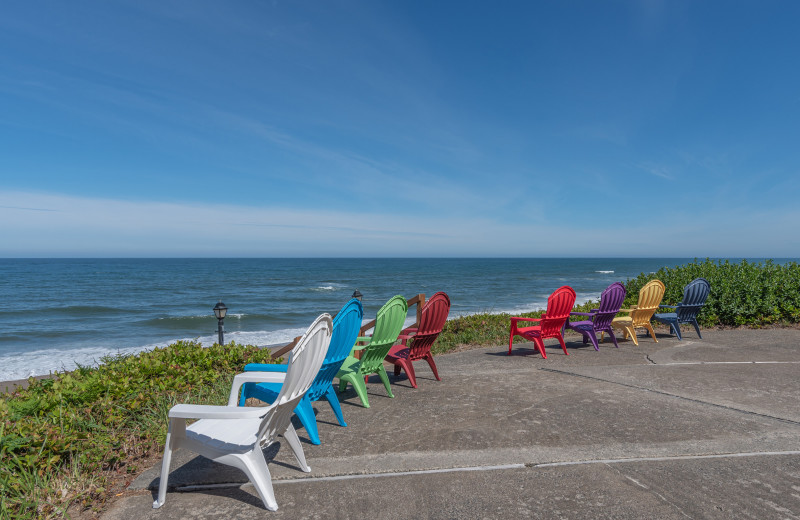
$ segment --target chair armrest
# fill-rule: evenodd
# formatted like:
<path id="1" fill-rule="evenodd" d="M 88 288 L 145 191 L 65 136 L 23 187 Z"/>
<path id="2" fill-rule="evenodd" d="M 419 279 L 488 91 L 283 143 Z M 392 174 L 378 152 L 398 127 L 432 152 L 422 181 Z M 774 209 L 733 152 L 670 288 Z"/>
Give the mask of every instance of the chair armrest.
<path id="1" fill-rule="evenodd" d="M 621 309 L 617 312 L 622 312 L 629 313 L 634 312 L 632 311 L 637 310 L 635 306 L 629 309 Z"/>
<path id="2" fill-rule="evenodd" d="M 288 369 L 288 364 L 269 364 L 252 363 L 245 365 L 244 370 L 246 372 L 258 371 L 267 372 L 286 372 Z"/>
<path id="3" fill-rule="evenodd" d="M 207 405 L 179 404 L 172 407 L 169 412 L 170 419 L 243 419 L 263 417 L 264 415 L 271 406 L 265 407 L 249 407 L 227 406 Z"/>
<path id="4" fill-rule="evenodd" d="M 248 383 L 284 383 L 287 374 L 284 372 L 272 372 L 254 371 L 252 372 L 246 372 L 238 374 L 234 377 L 229 397 L 228 406 L 236 406 L 238 402 L 240 390 L 243 384 Z"/>
<path id="5" fill-rule="evenodd" d="M 517 321 L 521 321 L 534 322 L 541 321 L 542 318 L 535 318 L 515 317 L 511 317 L 511 322 L 513 323 Z"/>
<path id="6" fill-rule="evenodd" d="M 659 305 L 659 308 L 677 308 L 677 306 L 669 305 Z"/>

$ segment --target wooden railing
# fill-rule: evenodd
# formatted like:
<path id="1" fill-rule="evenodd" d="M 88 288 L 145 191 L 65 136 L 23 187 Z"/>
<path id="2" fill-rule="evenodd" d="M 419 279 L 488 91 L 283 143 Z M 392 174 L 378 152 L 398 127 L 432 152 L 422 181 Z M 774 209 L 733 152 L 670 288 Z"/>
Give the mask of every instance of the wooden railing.
<path id="1" fill-rule="evenodd" d="M 420 322 L 421 316 L 421 312 L 425 302 L 425 294 L 421 293 L 407 300 L 408 306 L 417 305 L 416 314 L 416 321 L 413 327 L 418 327 Z M 369 322 L 363 325 L 362 326 L 358 335 L 363 337 L 365 332 L 375 327 L 376 320 L 374 319 Z"/>
<path id="2" fill-rule="evenodd" d="M 426 297 L 424 293 L 420 293 L 407 300 L 408 306 L 416 305 L 416 321 L 413 327 L 418 327 L 421 319 L 421 313 L 425 303 Z M 291 351 L 302 337 L 298 335 L 293 341 L 271 353 L 271 358 L 276 359 Z M 375 327 L 376 320 L 374 319 L 363 325 L 360 330 L 359 336 L 363 336 L 365 332 Z"/>

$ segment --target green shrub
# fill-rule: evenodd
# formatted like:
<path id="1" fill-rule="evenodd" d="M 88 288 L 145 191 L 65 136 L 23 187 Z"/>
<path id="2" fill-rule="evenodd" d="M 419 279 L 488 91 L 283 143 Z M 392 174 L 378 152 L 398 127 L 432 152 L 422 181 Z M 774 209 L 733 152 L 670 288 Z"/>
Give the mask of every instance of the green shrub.
<path id="1" fill-rule="evenodd" d="M 182 341 L 166 347 L 134 355 L 106 357 L 98 368 L 82 367 L 72 372 L 56 374 L 50 379 L 29 380 L 30 386 L 11 395 L 0 395 L 0 517 L 60 517 L 70 504 L 78 502 L 85 506 L 102 504 L 108 495 L 107 485 L 111 476 L 137 471 L 136 460 L 162 448 L 167 428 L 167 412 L 174 403 L 226 404 L 233 376 L 248 362 L 270 363 L 269 350 L 232 343 L 204 348 L 197 342 Z"/>
<path id="2" fill-rule="evenodd" d="M 696 277 L 704 277 L 709 281 L 711 289 L 709 297 L 697 318 L 702 326 L 744 326 L 757 327 L 777 323 L 797 323 L 800 319 L 800 265 L 794 262 L 781 265 L 769 260 L 763 263 L 754 263 L 744 260 L 739 263 L 732 263 L 727 260 L 714 261 L 707 259 L 672 268 L 664 267 L 654 273 L 642 274 L 626 283 L 627 295 L 624 306 L 635 304 L 641 287 L 650 280 L 659 279 L 666 285 L 666 291 L 663 303 L 673 305 L 681 301 L 684 286 Z"/>

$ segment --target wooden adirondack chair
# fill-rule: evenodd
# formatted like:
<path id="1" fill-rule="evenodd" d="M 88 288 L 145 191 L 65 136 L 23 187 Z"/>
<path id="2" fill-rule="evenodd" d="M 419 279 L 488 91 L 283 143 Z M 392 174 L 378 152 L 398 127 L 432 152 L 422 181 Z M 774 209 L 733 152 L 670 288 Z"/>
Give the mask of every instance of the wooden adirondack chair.
<path id="1" fill-rule="evenodd" d="M 635 328 L 644 328 L 648 331 L 655 342 L 658 342 L 650 321 L 655 311 L 661 302 L 665 291 L 665 285 L 659 280 L 655 279 L 650 281 L 642 287 L 639 293 L 638 304 L 629 309 L 620 309 L 620 312 L 629 313 L 629 316 L 617 317 L 612 320 L 612 326 L 623 331 L 624 337 L 628 339 L 629 335 L 637 347 L 638 343 Z"/>
<path id="2" fill-rule="evenodd" d="M 355 340 L 366 345 L 355 345 L 351 351 L 362 350 L 361 358 L 357 359 L 351 353 L 344 362 L 336 376 L 339 380 L 339 392 L 344 391 L 348 383 L 352 384 L 364 407 L 370 407 L 366 391 L 366 383 L 369 375 L 377 373 L 384 385 L 389 397 L 393 398 L 387 373 L 383 364 L 384 359 L 392 346 L 397 340 L 407 316 L 408 305 L 404 297 L 397 295 L 392 298 L 378 311 L 372 336 L 359 337 Z"/>
<path id="3" fill-rule="evenodd" d="M 236 467 L 244 471 L 255 487 L 267 510 L 277 510 L 271 479 L 262 449 L 274 443 L 279 435 L 283 435 L 304 472 L 310 472 L 299 440 L 291 422 L 292 412 L 309 388 L 321 365 L 331 339 L 332 321 L 327 313 L 317 318 L 294 348 L 286 372 L 248 372 L 235 376 L 227 406 L 179 404 L 169 410 L 169 427 L 167 435 L 157 499 L 152 506 L 157 509 L 165 503 L 171 457 L 174 450 L 183 447 L 217 462 Z M 273 404 L 265 407 L 238 407 L 237 403 L 241 386 L 247 382 L 266 383 L 282 383 L 281 391 Z M 200 419 L 187 426 L 186 419 Z"/>
<path id="4" fill-rule="evenodd" d="M 417 388 L 415 373 L 412 362 L 424 359 L 429 365 L 436 379 L 441 381 L 431 351 L 431 347 L 441 332 L 446 322 L 450 307 L 450 300 L 445 292 L 437 292 L 426 302 L 422 310 L 418 327 L 410 327 L 403 330 L 398 338 L 402 342 L 391 347 L 385 360 L 394 364 L 394 373 L 397 377 L 400 373 L 401 369 L 405 371 L 413 388 Z"/>
<path id="5" fill-rule="evenodd" d="M 357 299 L 350 299 L 333 318 L 333 330 L 329 348 L 321 367 L 309 390 L 300 401 L 294 411 L 305 428 L 312 444 L 319 445 L 320 441 L 315 413 L 311 403 L 324 397 L 330 405 L 340 425 L 347 426 L 344 420 L 340 404 L 332 383 L 342 364 L 349 354 L 359 332 L 363 315 L 363 307 Z M 281 391 L 282 383 L 245 383 L 239 403 L 243 407 L 247 398 L 252 397 L 268 403 L 273 403 Z M 271 364 L 249 364 L 244 367 L 245 372 L 258 371 L 286 372 L 288 364 L 279 365 Z"/>
<path id="6" fill-rule="evenodd" d="M 534 342 L 542 357 L 546 359 L 546 355 L 543 340 L 549 338 L 557 338 L 566 356 L 568 353 L 563 338 L 562 329 L 575 303 L 576 297 L 575 291 L 570 286 L 562 286 L 549 296 L 546 312 L 539 318 L 511 317 L 508 356 L 512 353 L 514 335 L 518 335 Z M 520 321 L 531 322 L 540 322 L 540 325 L 525 327 L 517 326 Z"/>
<path id="7" fill-rule="evenodd" d="M 675 312 L 665 313 L 656 313 L 653 317 L 658 321 L 669 325 L 671 329 L 677 336 L 679 340 L 682 340 L 680 328 L 680 323 L 689 323 L 693 325 L 700 339 L 702 338 L 697 320 L 697 316 L 705 303 L 710 293 L 710 284 L 705 278 L 696 278 L 684 287 L 684 290 L 682 302 L 675 306 L 661 305 L 658 307 L 675 309 Z"/>
<path id="8" fill-rule="evenodd" d="M 626 293 L 624 285 L 619 282 L 615 282 L 606 288 L 601 295 L 601 301 L 598 309 L 592 309 L 589 313 L 571 312 L 569 316 L 589 316 L 589 320 L 573 322 L 565 321 L 565 328 L 580 332 L 583 336 L 583 343 L 586 344 L 589 339 L 597 352 L 599 348 L 596 334 L 607 332 L 610 336 L 616 348 L 618 348 L 618 344 L 611 325 L 614 318 L 619 311 L 624 300 Z"/>

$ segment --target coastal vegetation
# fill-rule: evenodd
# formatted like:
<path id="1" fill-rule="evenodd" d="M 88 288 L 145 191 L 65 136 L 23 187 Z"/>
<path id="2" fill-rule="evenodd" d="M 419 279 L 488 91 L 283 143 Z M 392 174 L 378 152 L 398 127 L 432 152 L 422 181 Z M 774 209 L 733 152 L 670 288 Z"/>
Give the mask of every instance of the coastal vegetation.
<path id="1" fill-rule="evenodd" d="M 176 403 L 218 404 L 226 402 L 233 377 L 247 362 L 271 363 L 268 349 L 231 343 L 203 348 L 198 342 L 181 341 L 166 347 L 134 355 L 106 357 L 98 367 L 82 367 L 74 371 L 39 380 L 31 379 L 28 387 L 0 397 L 0 518 L 63 518 L 70 507 L 99 509 L 112 494 L 123 491 L 128 482 L 143 468 L 138 463 L 161 453 L 167 427 L 167 412 Z"/>
<path id="2" fill-rule="evenodd" d="M 121 493 L 134 476 L 160 456 L 167 428 L 167 412 L 174 403 L 225 404 L 233 377 L 248 362 L 269 362 L 269 350 L 232 343 L 204 348 L 198 343 L 184 341 L 137 355 L 105 357 L 99 367 L 84 367 L 43 380 L 31 380 L 28 387 L 0 397 L 0 518 L 62 518 L 70 507 L 100 509 L 113 494 Z M 752 327 L 800 323 L 800 265 L 794 262 L 785 264 L 717 261 L 706 260 L 643 274 L 626 282 L 627 296 L 624 308 L 636 303 L 640 287 L 653 278 L 661 279 L 667 287 L 664 304 L 679 303 L 684 285 L 700 275 L 711 282 L 711 294 L 698 319 L 703 326 Z M 510 315 L 485 313 L 454 318 L 448 321 L 433 350 L 440 354 L 468 346 L 492 346 L 507 343 Z M 584 312 L 596 306 L 598 302 L 586 302 L 575 309 Z M 521 315 L 539 318 L 541 311 Z"/>

